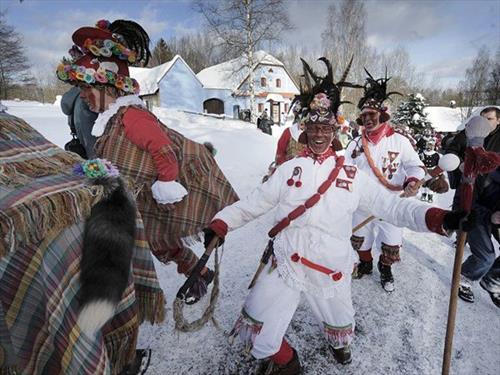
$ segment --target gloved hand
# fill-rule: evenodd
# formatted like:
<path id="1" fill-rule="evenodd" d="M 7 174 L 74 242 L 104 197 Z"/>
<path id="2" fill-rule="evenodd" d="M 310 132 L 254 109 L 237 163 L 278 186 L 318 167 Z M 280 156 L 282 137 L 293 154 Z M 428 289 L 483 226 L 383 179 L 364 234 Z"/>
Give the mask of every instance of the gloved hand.
<path id="1" fill-rule="evenodd" d="M 216 235 L 217 237 L 217 235 L 213 229 L 212 231 L 212 229 L 208 227 L 203 229 L 204 237 L 204 246 L 206 249 Z M 222 245 L 225 241 L 224 238 L 220 238 L 219 236 L 218 246 Z"/>
<path id="2" fill-rule="evenodd" d="M 432 191 L 440 194 L 445 193 L 449 190 L 449 185 L 444 175 L 440 175 L 438 178 L 432 179 L 428 182 L 426 186 Z"/>
<path id="3" fill-rule="evenodd" d="M 151 187 L 152 194 L 157 203 L 162 204 L 168 204 L 178 202 L 182 200 L 185 195 L 187 195 L 187 190 L 180 184 L 175 181 L 161 181 L 157 180 Z"/>
<path id="4" fill-rule="evenodd" d="M 450 211 L 446 213 L 443 219 L 443 227 L 446 231 L 461 230 L 467 232 L 471 230 L 475 227 L 476 223 L 476 213 L 473 209 L 468 213 L 463 210 L 456 210 L 454 211 Z"/>

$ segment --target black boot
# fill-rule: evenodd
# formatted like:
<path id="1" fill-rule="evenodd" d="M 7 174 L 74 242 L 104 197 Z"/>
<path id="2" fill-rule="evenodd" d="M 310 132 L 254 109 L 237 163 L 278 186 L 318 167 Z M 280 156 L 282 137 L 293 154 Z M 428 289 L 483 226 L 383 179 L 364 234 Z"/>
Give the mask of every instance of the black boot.
<path id="1" fill-rule="evenodd" d="M 348 344 L 347 346 L 339 348 L 336 349 L 331 346 L 329 346 L 329 348 L 333 355 L 336 361 L 341 364 L 344 365 L 348 364 L 352 362 L 352 357 L 350 347 Z"/>
<path id="2" fill-rule="evenodd" d="M 494 280 L 494 279 L 487 276 L 485 276 L 480 282 L 480 286 L 485 290 L 488 292 L 493 303 L 499 308 L 500 308 L 500 291 L 499 293 L 500 280 Z"/>
<path id="3" fill-rule="evenodd" d="M 379 259 L 378 264 L 378 269 L 380 273 L 380 276 L 381 284 L 385 291 L 390 292 L 394 291 L 394 279 L 392 274 L 391 265 L 387 265 L 383 264 Z"/>
<path id="4" fill-rule="evenodd" d="M 190 287 L 185 296 L 185 302 L 188 306 L 196 303 L 206 294 L 208 289 L 208 285 L 213 281 L 215 273 L 212 270 L 208 269 L 202 276 L 197 279 L 191 288 Z"/>
<path id="5" fill-rule="evenodd" d="M 151 349 L 137 349 L 135 353 L 135 358 L 133 362 L 125 367 L 118 375 L 141 375 L 145 374 L 148 367 L 149 367 L 151 355 Z"/>
<path id="6" fill-rule="evenodd" d="M 302 370 L 298 355 L 295 349 L 292 348 L 293 352 L 293 356 L 291 360 L 287 364 L 283 365 L 279 365 L 275 363 L 271 360 L 266 360 L 258 370 L 257 375 L 298 375 L 302 374 Z"/>
<path id="7" fill-rule="evenodd" d="M 352 276 L 353 279 L 359 279 L 363 277 L 364 275 L 368 275 L 372 273 L 373 271 L 373 261 L 360 261 L 353 273 Z"/>
<path id="8" fill-rule="evenodd" d="M 472 281 L 464 276 L 462 274 L 461 276 L 460 283 L 458 291 L 458 296 L 464 301 L 471 303 L 473 303 L 475 299 L 474 294 L 472 290 Z"/>

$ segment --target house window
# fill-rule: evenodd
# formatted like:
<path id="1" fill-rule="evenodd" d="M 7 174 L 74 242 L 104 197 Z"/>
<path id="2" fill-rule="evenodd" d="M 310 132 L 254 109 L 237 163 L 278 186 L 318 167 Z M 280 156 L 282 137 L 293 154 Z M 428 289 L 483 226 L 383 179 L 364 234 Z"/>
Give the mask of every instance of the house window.
<path id="1" fill-rule="evenodd" d="M 258 110 L 259 114 L 261 111 L 262 113 L 264 109 L 264 105 L 263 103 L 259 103 L 258 106 Z"/>
<path id="2" fill-rule="evenodd" d="M 279 88 L 281 87 L 281 79 L 276 79 L 276 87 Z"/>
<path id="3" fill-rule="evenodd" d="M 285 103 L 284 108 L 285 114 L 288 113 L 289 108 L 289 104 L 287 103 Z"/>
<path id="4" fill-rule="evenodd" d="M 265 87 L 266 85 L 266 79 L 265 77 L 261 77 L 261 87 Z"/>

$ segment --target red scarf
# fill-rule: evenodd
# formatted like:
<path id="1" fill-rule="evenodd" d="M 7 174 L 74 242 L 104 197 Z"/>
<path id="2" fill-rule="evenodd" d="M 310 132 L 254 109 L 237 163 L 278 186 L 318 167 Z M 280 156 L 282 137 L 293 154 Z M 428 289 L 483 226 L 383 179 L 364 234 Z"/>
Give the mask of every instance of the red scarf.
<path id="1" fill-rule="evenodd" d="M 388 123 L 383 123 L 380 127 L 375 130 L 370 132 L 365 129 L 363 131 L 364 135 L 369 142 L 375 145 L 379 143 L 381 139 L 387 135 L 389 135 L 392 129 L 389 125 Z"/>

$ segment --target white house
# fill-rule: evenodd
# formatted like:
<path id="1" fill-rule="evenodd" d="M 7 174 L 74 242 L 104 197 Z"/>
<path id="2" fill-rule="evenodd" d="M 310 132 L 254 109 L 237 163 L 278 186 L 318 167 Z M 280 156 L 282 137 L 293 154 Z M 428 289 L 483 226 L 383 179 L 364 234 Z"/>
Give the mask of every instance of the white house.
<path id="1" fill-rule="evenodd" d="M 244 67 L 244 56 L 202 70 L 197 75 L 198 79 L 203 83 L 205 96 L 203 102 L 203 110 L 210 113 L 216 113 L 238 118 L 241 111 L 250 109 L 249 80 L 249 69 Z M 300 91 L 281 61 L 264 51 L 256 51 L 254 57 L 256 62 L 253 67 L 254 77 L 255 98 L 258 111 L 257 115 L 267 109 L 270 116 L 277 124 L 281 121 L 281 113 L 287 113 L 293 98 Z"/>
<path id="2" fill-rule="evenodd" d="M 202 112 L 205 95 L 202 83 L 181 56 L 176 55 L 172 60 L 168 62 L 153 68 L 146 68 L 130 67 L 130 76 L 138 81 L 140 88 L 139 96 L 146 102 L 149 108 L 153 105 L 173 109 L 185 110 L 197 112 Z"/>

